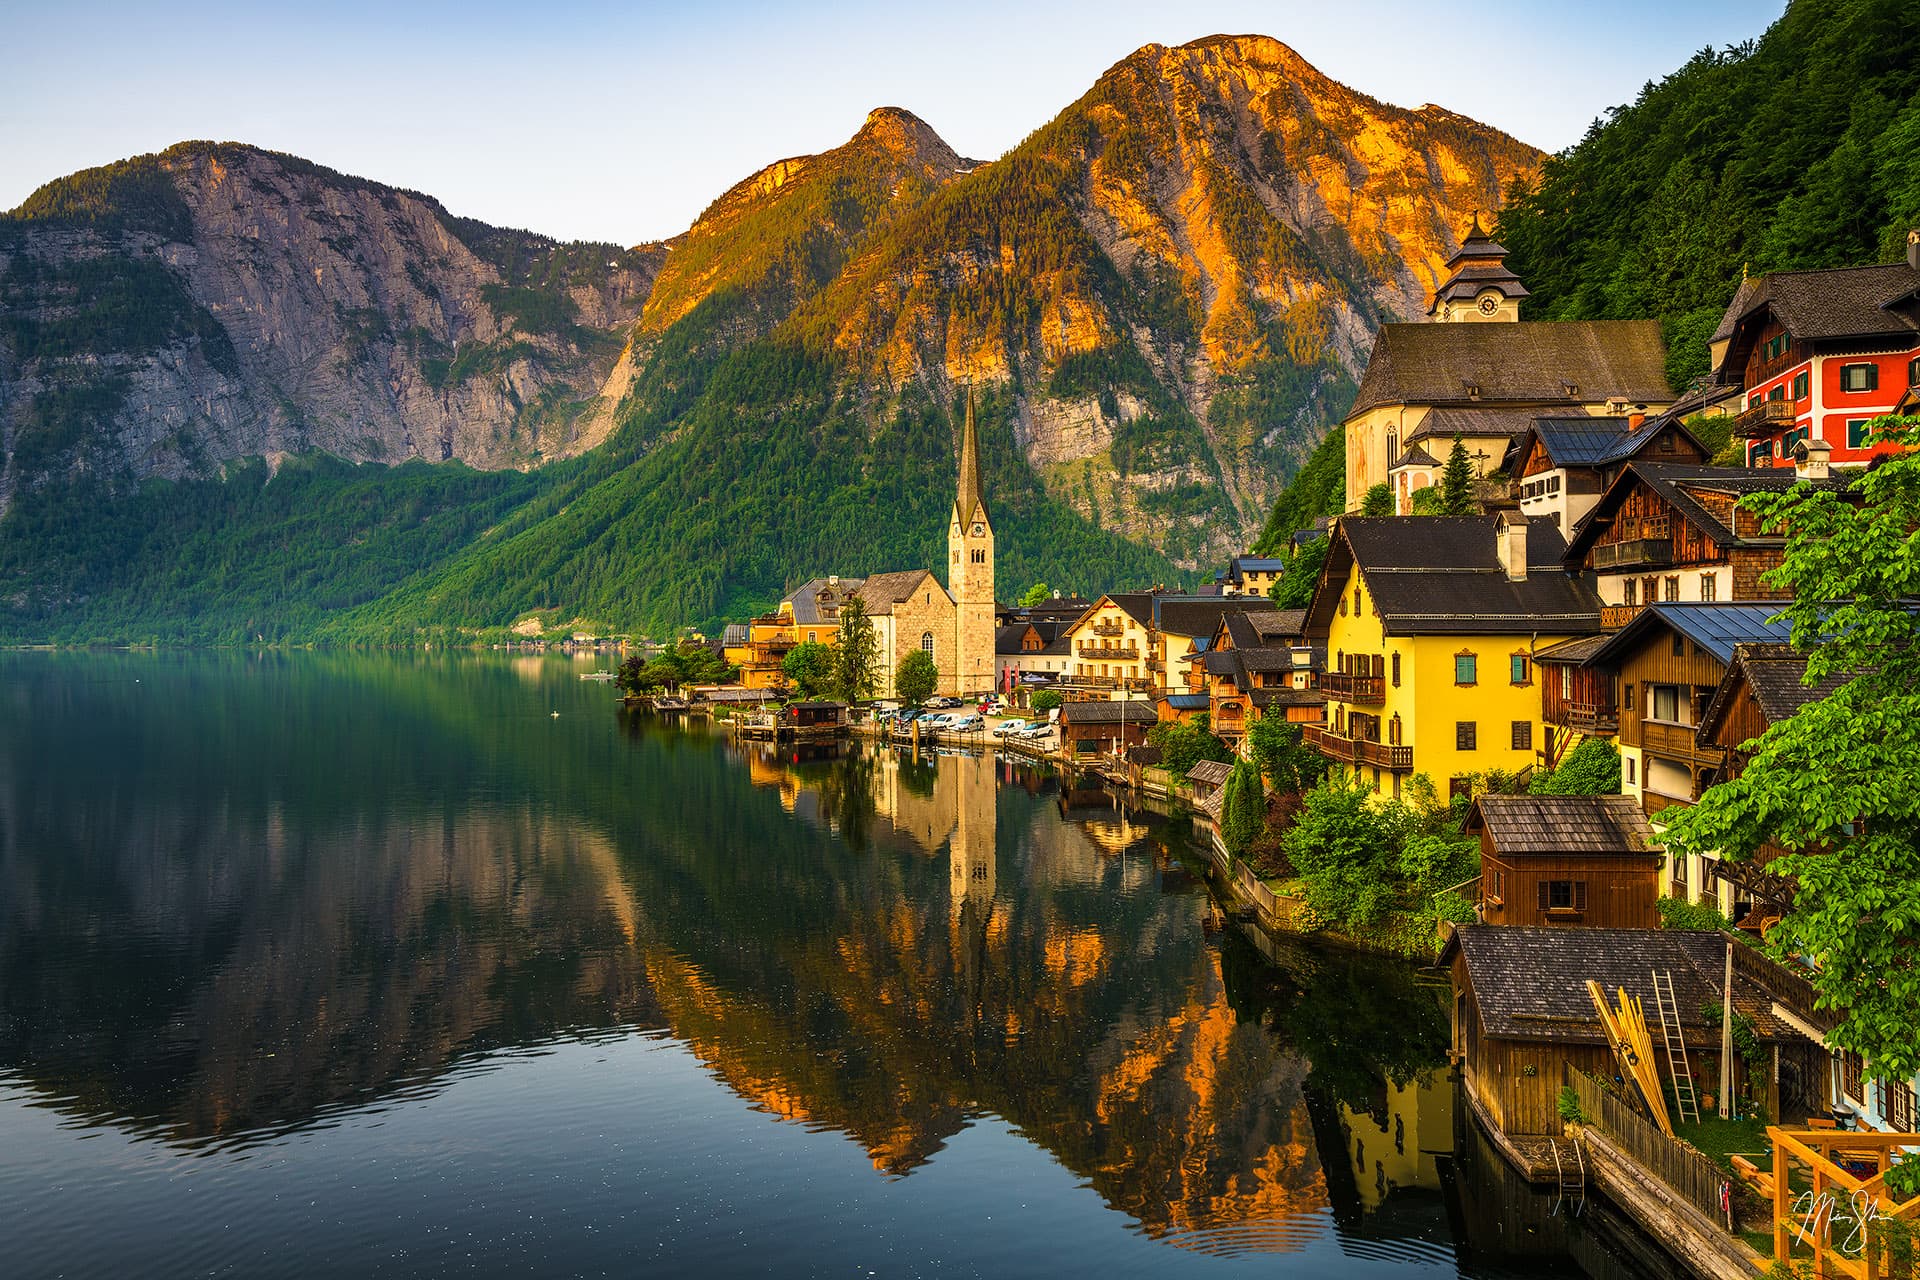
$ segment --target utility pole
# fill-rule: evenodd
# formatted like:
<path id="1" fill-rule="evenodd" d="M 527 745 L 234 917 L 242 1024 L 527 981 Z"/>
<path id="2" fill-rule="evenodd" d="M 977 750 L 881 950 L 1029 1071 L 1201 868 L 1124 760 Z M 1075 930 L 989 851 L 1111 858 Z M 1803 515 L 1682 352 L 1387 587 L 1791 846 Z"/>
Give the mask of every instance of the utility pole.
<path id="1" fill-rule="evenodd" d="M 1733 942 L 1729 939 L 1726 945 L 1721 1048 L 1718 1115 L 1724 1120 L 1732 1117 L 1731 1097 L 1733 1076 L 1732 1062 L 1733 1046 Z"/>

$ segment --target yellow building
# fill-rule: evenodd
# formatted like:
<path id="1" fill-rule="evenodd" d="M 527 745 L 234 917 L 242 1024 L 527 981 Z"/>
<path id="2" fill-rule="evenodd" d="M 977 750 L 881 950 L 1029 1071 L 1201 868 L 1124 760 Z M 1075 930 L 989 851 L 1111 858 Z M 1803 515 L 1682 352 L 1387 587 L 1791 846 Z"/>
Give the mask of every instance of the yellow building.
<path id="1" fill-rule="evenodd" d="M 1499 470 L 1510 442 L 1537 417 L 1659 412 L 1674 400 L 1665 375 L 1665 348 L 1657 321 L 1520 321 L 1518 306 L 1527 291 L 1504 263 L 1506 252 L 1476 222 L 1446 265 L 1449 275 L 1437 288 L 1426 322 L 1384 324 L 1380 329 L 1353 405 L 1343 423 L 1346 452 L 1346 510 L 1358 511 L 1370 486 L 1391 483 L 1403 514 L 1413 491 L 1435 481 L 1457 434 L 1478 476 Z"/>
<path id="2" fill-rule="evenodd" d="M 1069 683 L 1083 688 L 1151 692 L 1155 686 L 1148 664 L 1156 658 L 1152 592 L 1103 594 L 1064 634 L 1070 644 Z"/>
<path id="3" fill-rule="evenodd" d="M 1405 780 L 1424 773 L 1445 793 L 1466 791 L 1471 776 L 1494 770 L 1515 772 L 1538 763 L 1545 739 L 1534 655 L 1551 644 L 1600 630 L 1600 602 L 1591 585 L 1561 568 L 1565 542 L 1550 522 L 1506 514 L 1484 517 L 1343 517 L 1337 521 L 1303 632 L 1325 648 L 1327 669 L 1317 683 L 1329 696 L 1328 724 L 1307 729 L 1308 743 L 1382 793 L 1400 796 Z"/>

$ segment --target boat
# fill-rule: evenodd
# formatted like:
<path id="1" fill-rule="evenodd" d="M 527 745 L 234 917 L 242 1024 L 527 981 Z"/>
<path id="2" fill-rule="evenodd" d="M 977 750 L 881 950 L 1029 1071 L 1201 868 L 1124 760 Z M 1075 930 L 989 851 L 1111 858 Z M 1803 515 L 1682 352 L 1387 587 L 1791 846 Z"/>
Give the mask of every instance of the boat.
<path id="1" fill-rule="evenodd" d="M 610 671 L 595 671 L 579 675 L 579 679 L 585 681 L 609 681 L 617 678 L 617 674 Z"/>

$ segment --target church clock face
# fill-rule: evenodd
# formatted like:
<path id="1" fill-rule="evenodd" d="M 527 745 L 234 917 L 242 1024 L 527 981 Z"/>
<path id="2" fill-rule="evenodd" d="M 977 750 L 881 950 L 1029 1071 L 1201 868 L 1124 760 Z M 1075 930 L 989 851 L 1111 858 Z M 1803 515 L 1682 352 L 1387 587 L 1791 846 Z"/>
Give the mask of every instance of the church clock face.
<path id="1" fill-rule="evenodd" d="M 1491 293 L 1479 299 L 1478 308 L 1482 314 L 1491 316 L 1498 310 L 1499 300 Z"/>
<path id="2" fill-rule="evenodd" d="M 985 527 L 983 523 L 975 522 L 972 527 L 971 536 L 976 537 L 982 537 L 985 533 Z"/>

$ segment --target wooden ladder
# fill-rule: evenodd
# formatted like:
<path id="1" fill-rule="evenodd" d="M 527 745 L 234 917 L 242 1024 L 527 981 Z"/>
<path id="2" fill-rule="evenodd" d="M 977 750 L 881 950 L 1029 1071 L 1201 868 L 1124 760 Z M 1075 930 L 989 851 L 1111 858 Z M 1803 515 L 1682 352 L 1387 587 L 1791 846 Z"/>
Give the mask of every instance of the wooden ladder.
<path id="1" fill-rule="evenodd" d="M 1677 1118 L 1683 1122 L 1698 1123 L 1700 1119 L 1696 1088 L 1692 1077 L 1684 1043 L 1670 971 L 1652 970 L 1652 977 L 1657 1009 L 1661 1023 L 1670 1076 L 1675 1096 Z"/>
<path id="2" fill-rule="evenodd" d="M 1586 1193 L 1586 1173 L 1583 1153 L 1578 1140 L 1549 1139 L 1555 1157 L 1557 1190 L 1556 1200 L 1549 1216 L 1557 1214 L 1564 1205 L 1572 1216 L 1579 1216 L 1584 1208 Z"/>

